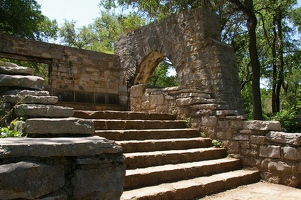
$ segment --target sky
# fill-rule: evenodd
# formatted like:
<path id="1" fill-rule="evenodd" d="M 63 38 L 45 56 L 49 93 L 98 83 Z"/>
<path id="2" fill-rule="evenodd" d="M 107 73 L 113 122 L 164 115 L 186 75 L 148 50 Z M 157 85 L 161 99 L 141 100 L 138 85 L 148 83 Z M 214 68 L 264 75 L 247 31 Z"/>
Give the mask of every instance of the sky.
<path id="1" fill-rule="evenodd" d="M 79 27 L 93 23 L 94 19 L 98 17 L 100 17 L 100 9 L 98 5 L 101 0 L 36 0 L 41 6 L 41 8 L 42 14 L 46 16 L 52 20 L 56 19 L 59 25 L 63 24 L 65 19 L 69 21 L 74 20 L 78 22 L 76 24 L 78 28 Z M 298 3 L 301 7 L 301 0 L 298 0 Z"/>
<path id="2" fill-rule="evenodd" d="M 36 0 L 38 4 L 42 5 L 41 6 L 41 10 L 43 15 L 47 16 L 48 18 L 52 20 L 56 19 L 59 25 L 63 24 L 65 19 L 69 21 L 73 20 L 77 21 L 76 25 L 79 27 L 93 23 L 94 19 L 98 17 L 100 17 L 100 9 L 98 5 L 101 0 Z"/>

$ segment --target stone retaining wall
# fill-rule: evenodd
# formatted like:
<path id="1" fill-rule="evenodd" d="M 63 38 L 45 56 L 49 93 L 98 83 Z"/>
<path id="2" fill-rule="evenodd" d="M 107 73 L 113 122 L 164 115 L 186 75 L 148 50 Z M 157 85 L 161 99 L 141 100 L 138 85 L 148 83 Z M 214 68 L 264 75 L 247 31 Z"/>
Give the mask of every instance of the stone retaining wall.
<path id="1" fill-rule="evenodd" d="M 235 110 L 230 110 L 228 105 L 224 104 L 217 104 L 215 99 L 211 98 L 211 94 L 183 87 L 161 88 L 150 88 L 145 85 L 132 86 L 130 99 L 132 111 L 141 111 L 151 113 L 162 113 L 177 114 L 181 119 L 185 119 L 193 128 L 197 128 L 200 132 L 213 139 L 222 142 L 230 155 L 241 159 L 245 167 L 254 167 L 260 170 L 262 179 L 274 183 L 282 184 L 294 187 L 301 187 L 301 133 L 283 133 L 279 122 L 275 121 L 248 121 Z"/>

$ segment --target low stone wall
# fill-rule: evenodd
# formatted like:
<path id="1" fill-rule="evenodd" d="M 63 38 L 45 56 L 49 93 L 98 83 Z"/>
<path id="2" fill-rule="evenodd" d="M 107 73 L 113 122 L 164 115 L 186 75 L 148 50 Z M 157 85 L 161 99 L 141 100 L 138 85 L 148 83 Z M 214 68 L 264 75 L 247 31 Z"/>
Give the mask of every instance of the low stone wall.
<path id="1" fill-rule="evenodd" d="M 122 148 L 111 141 L 96 136 L 94 137 L 70 138 L 11 138 L 1 139 L 0 152 L 0 199 L 57 199 L 61 200 L 68 199 L 88 199 L 119 200 L 123 190 L 123 184 L 125 173 L 125 166 L 123 162 Z"/>
<path id="2" fill-rule="evenodd" d="M 279 122 L 275 121 L 247 121 L 244 116 L 238 115 L 236 110 L 229 110 L 228 105 L 216 104 L 215 100 L 212 98 L 212 94 L 206 93 L 196 90 L 183 87 L 161 88 L 150 88 L 145 85 L 137 85 L 132 87 L 130 100 L 131 102 L 131 110 L 153 113 L 162 113 L 177 114 L 181 119 L 185 119 L 189 123 L 192 128 L 196 128 L 212 139 L 220 141 L 227 150 L 230 155 L 241 159 L 245 167 L 254 167 L 260 170 L 262 179 L 274 183 L 282 184 L 294 187 L 301 187 L 301 133 L 285 133 L 281 132 L 281 126 Z"/>

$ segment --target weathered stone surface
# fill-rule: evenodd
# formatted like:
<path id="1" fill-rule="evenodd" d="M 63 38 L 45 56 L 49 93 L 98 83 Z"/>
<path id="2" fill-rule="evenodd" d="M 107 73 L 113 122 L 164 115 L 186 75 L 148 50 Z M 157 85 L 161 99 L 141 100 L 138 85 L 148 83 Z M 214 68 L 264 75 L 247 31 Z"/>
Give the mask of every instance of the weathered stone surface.
<path id="1" fill-rule="evenodd" d="M 265 144 L 266 142 L 266 137 L 264 136 L 251 135 L 250 138 L 250 142 L 253 144 Z"/>
<path id="2" fill-rule="evenodd" d="M 19 198 L 30 199 L 34 199 L 38 197 L 43 196 L 60 188 L 65 184 L 64 174 L 64 170 L 63 166 L 51 166 L 37 163 L 29 162 L 19 162 L 15 163 L 0 165 L 0 199 L 15 199 Z"/>
<path id="3" fill-rule="evenodd" d="M 56 96 L 33 96 L 25 95 L 27 96 L 13 95 L 4 95 L 3 97 L 4 102 L 16 104 L 21 104 L 19 103 L 28 104 L 53 104 L 57 103 L 58 99 L 58 97 Z"/>
<path id="4" fill-rule="evenodd" d="M 17 105 L 14 109 L 16 116 L 20 116 L 20 117 L 24 116 L 29 117 L 72 117 L 74 112 L 72 108 L 59 106 L 49 105 L 29 104 L 20 104 L 22 105 Z"/>
<path id="5" fill-rule="evenodd" d="M 265 146 L 260 146 L 260 150 L 259 155 L 260 157 L 277 158 L 281 158 L 281 147 L 279 146 L 272 145 L 269 145 Z"/>
<path id="6" fill-rule="evenodd" d="M 47 118 L 37 118 L 33 119 L 28 119 L 26 122 L 26 126 L 25 130 L 27 134 L 71 134 L 90 135 L 94 135 L 95 130 L 93 121 L 92 120 L 76 118 L 55 118 L 51 119 Z"/>
<path id="7" fill-rule="evenodd" d="M 13 87 L 30 89 L 43 90 L 45 81 L 43 78 L 36 76 L 31 76 L 13 75 L 8 75 L 0 74 L 0 86 L 5 87 Z"/>
<path id="8" fill-rule="evenodd" d="M 84 199 L 113 200 L 119 200 L 121 195 L 123 191 L 123 184 L 125 176 L 125 165 L 111 165 L 108 167 L 104 168 L 101 166 L 98 167 L 98 169 L 82 170 L 76 170 L 72 181 L 74 188 L 74 198 L 79 200 Z"/>
<path id="9" fill-rule="evenodd" d="M 290 172 L 292 171 L 292 167 L 286 163 L 281 161 L 275 161 L 277 162 L 267 159 L 262 162 L 262 167 L 269 170 L 270 171 L 277 171 L 284 172 L 288 173 L 286 172 Z"/>
<path id="10" fill-rule="evenodd" d="M 301 160 L 301 148 L 297 148 L 286 146 L 288 147 L 285 147 L 283 148 L 284 158 L 290 160 Z"/>
<path id="11" fill-rule="evenodd" d="M 269 131 L 267 130 L 274 131 L 280 131 L 281 129 L 281 127 L 280 122 L 276 121 L 263 121 L 255 120 L 251 120 L 249 121 L 245 121 L 244 124 L 243 129 L 250 130 L 256 130 Z"/>
<path id="12" fill-rule="evenodd" d="M 2 94 L 5 95 L 13 95 L 28 96 L 28 95 L 35 96 L 49 96 L 49 92 L 47 91 L 30 90 L 21 90 L 15 89 L 17 90 L 9 90 Z"/>
<path id="13" fill-rule="evenodd" d="M 11 63 L 7 65 L 6 65 L 2 63 L 0 63 L 0 74 L 18 75 L 32 75 L 34 71 L 34 69 L 32 68 L 25 67 L 19 66 L 15 64 Z"/>
<path id="14" fill-rule="evenodd" d="M 0 158 L 17 157 L 27 157 L 31 156 L 38 157 L 43 157 L 66 156 L 80 156 L 108 154 L 122 154 L 122 147 L 113 142 L 103 138 L 96 136 L 91 137 L 67 138 L 63 137 L 59 138 L 5 138 L 1 139 L 0 150 Z"/>
<path id="15" fill-rule="evenodd" d="M 299 146 L 301 146 L 301 133 L 290 133 L 280 132 L 270 131 L 266 136 L 266 138 L 270 141 L 283 144 L 289 144 Z"/>

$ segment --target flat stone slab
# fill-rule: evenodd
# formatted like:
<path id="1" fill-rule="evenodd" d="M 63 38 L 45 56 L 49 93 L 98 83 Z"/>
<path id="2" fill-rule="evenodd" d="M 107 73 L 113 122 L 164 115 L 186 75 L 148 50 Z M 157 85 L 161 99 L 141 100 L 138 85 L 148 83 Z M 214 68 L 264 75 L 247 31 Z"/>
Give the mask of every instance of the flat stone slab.
<path id="1" fill-rule="evenodd" d="M 25 130 L 26 134 L 35 134 L 39 135 L 48 134 L 65 134 L 90 135 L 94 135 L 95 130 L 93 121 L 92 120 L 76 118 L 32 118 L 34 119 L 30 119 L 26 120 L 26 125 Z"/>
<path id="2" fill-rule="evenodd" d="M 34 69 L 32 68 L 25 67 L 16 65 L 17 64 L 5 62 L 4 63 L 0 63 L 0 73 L 2 74 L 19 75 L 32 75 L 34 73 Z"/>
<path id="3" fill-rule="evenodd" d="M 301 146 L 301 133 L 290 133 L 280 132 L 270 131 L 266 136 L 267 140 L 278 143 L 285 144 L 289 144 L 299 146 Z"/>
<path id="4" fill-rule="evenodd" d="M 249 121 L 245 121 L 243 127 L 243 129 L 247 130 L 251 130 L 268 131 L 280 131 L 281 129 L 281 125 L 279 121 L 267 121 L 255 120 L 251 120 Z"/>
<path id="5" fill-rule="evenodd" d="M 29 104 L 20 104 L 22 105 L 17 105 L 14 109 L 15 114 L 20 117 L 65 117 L 72 117 L 74 112 L 72 108 L 59 106 L 51 105 L 30 104 Z"/>
<path id="6" fill-rule="evenodd" d="M 69 138 L 65 137 L 55 138 L 5 138 L 1 139 L 0 150 L 0 158 L 17 157 L 25 157 L 32 156 L 36 157 L 71 156 L 77 156 L 75 157 L 84 156 L 89 156 L 105 154 L 122 154 L 122 147 L 111 141 L 101 137 L 94 136 L 92 137 L 83 137 Z"/>
<path id="7" fill-rule="evenodd" d="M 26 95 L 28 96 L 14 95 L 3 95 L 3 100 L 5 103 L 22 104 L 47 104 L 45 105 L 53 104 L 57 103 L 58 99 L 58 97 L 56 96 L 34 96 Z"/>
<path id="8" fill-rule="evenodd" d="M 45 80 L 42 78 L 41 77 L 28 75 L 29 76 L 19 75 L 10 75 L 0 74 L 0 86 L 5 87 L 13 87 L 22 88 L 39 90 L 43 90 Z"/>
<path id="9" fill-rule="evenodd" d="M 34 96 L 48 96 L 50 95 L 48 91 L 44 91 L 32 90 L 21 90 L 15 89 L 17 90 L 9 90 L 3 93 L 3 95 L 14 95 L 29 96 L 27 95 Z"/>

